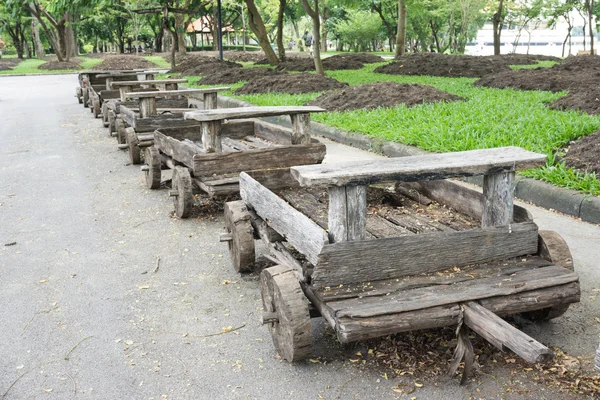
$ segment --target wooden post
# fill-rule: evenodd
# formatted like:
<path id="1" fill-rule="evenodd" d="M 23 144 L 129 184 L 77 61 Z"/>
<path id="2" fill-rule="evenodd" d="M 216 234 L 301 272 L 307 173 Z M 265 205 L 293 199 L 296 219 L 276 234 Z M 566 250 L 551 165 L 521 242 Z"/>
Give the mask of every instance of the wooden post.
<path id="1" fill-rule="evenodd" d="M 106 89 L 108 90 L 112 90 L 112 84 L 114 79 L 111 77 L 107 77 L 106 80 Z"/>
<path id="2" fill-rule="evenodd" d="M 156 97 L 143 97 L 139 99 L 140 113 L 140 118 L 145 118 L 157 115 L 156 101 Z"/>
<path id="3" fill-rule="evenodd" d="M 119 89 L 120 93 L 120 97 L 121 101 L 125 101 L 127 100 L 126 93 L 128 93 L 132 92 L 132 87 L 130 86 L 120 86 Z"/>
<path id="4" fill-rule="evenodd" d="M 493 174 L 484 175 L 483 190 L 484 200 L 482 218 L 482 227 L 503 226 L 510 225 L 513 221 L 513 207 L 514 183 L 515 171 L 510 171 Z"/>
<path id="5" fill-rule="evenodd" d="M 165 90 L 178 90 L 178 84 L 176 83 L 169 83 L 165 84 Z"/>
<path id="6" fill-rule="evenodd" d="M 207 122 L 201 122 L 202 136 L 202 140 L 204 148 L 207 153 L 218 153 L 222 152 L 221 141 L 221 121 L 211 121 Z"/>
<path id="7" fill-rule="evenodd" d="M 291 114 L 290 116 L 292 124 L 292 144 L 306 144 L 311 142 L 310 130 L 309 126 L 310 122 L 310 113 L 301 113 L 299 114 Z"/>
<path id="8" fill-rule="evenodd" d="M 367 207 L 366 200 L 367 186 L 363 185 L 357 186 L 335 186 L 329 187 L 329 211 L 328 215 L 329 239 L 331 243 L 361 240 L 366 239 L 366 215 Z"/>
<path id="9" fill-rule="evenodd" d="M 206 110 L 211 109 L 216 109 L 217 107 L 217 95 L 216 91 L 211 93 L 204 93 L 203 96 L 204 109 Z"/>

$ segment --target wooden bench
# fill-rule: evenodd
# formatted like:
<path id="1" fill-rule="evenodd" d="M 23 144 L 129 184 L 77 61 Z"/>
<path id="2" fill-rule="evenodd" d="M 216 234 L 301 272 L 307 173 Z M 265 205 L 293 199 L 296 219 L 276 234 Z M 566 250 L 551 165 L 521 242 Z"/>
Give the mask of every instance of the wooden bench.
<path id="1" fill-rule="evenodd" d="M 145 118 L 152 115 L 156 115 L 156 99 L 160 97 L 181 97 L 179 96 L 194 97 L 200 95 L 204 103 L 206 109 L 216 108 L 217 104 L 217 94 L 220 92 L 229 90 L 229 87 L 220 87 L 222 88 L 199 89 L 193 89 L 144 92 L 132 92 L 124 94 L 126 98 L 137 99 L 139 100 L 140 108 L 140 117 Z"/>
<path id="2" fill-rule="evenodd" d="M 579 301 L 580 289 L 568 248 L 559 236 L 552 232 L 540 232 L 526 211 L 513 204 L 515 171 L 544 165 L 546 156 L 514 147 L 502 148 L 377 160 L 290 167 L 290 172 L 298 187 L 273 193 L 248 173 L 240 173 L 241 201 L 227 203 L 225 209 L 227 231 L 220 240 L 229 242 L 233 264 L 237 271 L 251 271 L 254 260 L 253 236 L 258 235 L 269 249 L 269 258 L 278 265 L 261 272 L 261 290 L 265 312 L 263 320 L 269 325 L 279 354 L 289 362 L 310 356 L 310 320 L 306 297 L 336 332 L 342 343 L 413 330 L 455 325 L 463 318 L 466 325 L 500 348 L 509 348 L 529 362 L 538 362 L 550 356 L 551 350 L 495 316 L 526 312 L 550 319 L 565 312 L 570 303 Z M 442 179 L 484 175 L 483 194 Z M 373 183 L 395 182 L 403 188 L 392 193 Z M 290 245 L 307 260 L 302 262 L 289 251 Z M 386 197 L 392 206 L 371 202 Z M 407 211 L 397 210 L 396 204 L 406 205 Z M 280 292 L 277 300 L 268 293 Z M 462 218 L 455 206 L 467 214 Z M 440 209 L 454 216 L 440 215 Z M 405 197 L 412 190 L 418 191 Z"/>
<path id="3" fill-rule="evenodd" d="M 132 92 L 132 88 L 153 88 L 158 89 L 162 88 L 166 91 L 178 90 L 178 84 L 183 83 L 188 83 L 187 79 L 169 79 L 165 80 L 135 81 L 122 81 L 112 82 L 110 86 L 110 90 L 118 89 L 120 93 L 120 97 L 121 101 L 125 101 L 127 98 L 126 94 Z"/>

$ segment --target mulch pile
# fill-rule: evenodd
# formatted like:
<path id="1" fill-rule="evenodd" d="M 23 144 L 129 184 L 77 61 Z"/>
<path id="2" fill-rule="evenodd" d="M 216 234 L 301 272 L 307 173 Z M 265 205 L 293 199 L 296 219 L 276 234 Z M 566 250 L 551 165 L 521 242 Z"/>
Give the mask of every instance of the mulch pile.
<path id="1" fill-rule="evenodd" d="M 550 104 L 549 107 L 556 110 L 564 111 L 569 109 L 587 113 L 591 115 L 600 115 L 600 77 L 596 77 L 596 86 L 591 86 L 574 89 L 568 95 L 564 96 Z"/>
<path id="2" fill-rule="evenodd" d="M 283 75 L 266 76 L 255 79 L 247 83 L 235 92 L 237 94 L 250 94 L 275 92 L 293 94 L 316 92 L 341 88 L 349 86 L 347 84 L 338 81 L 332 78 L 311 74 L 291 74 L 293 75 L 281 74 Z"/>
<path id="3" fill-rule="evenodd" d="M 450 94 L 427 85 L 409 84 L 400 84 L 388 82 L 380 82 L 376 83 L 354 86 L 336 90 L 325 93 L 306 105 L 320 106 L 330 111 L 343 111 L 359 109 L 363 109 L 368 110 L 380 107 L 393 107 L 399 104 L 404 104 L 408 107 L 425 103 L 457 101 L 464 100 L 462 97 Z"/>
<path id="4" fill-rule="evenodd" d="M 238 62 L 256 62 L 262 60 L 266 60 L 263 52 L 233 51 L 225 51 L 223 54 L 224 59 L 231 61 Z"/>
<path id="5" fill-rule="evenodd" d="M 567 166 L 583 171 L 595 172 L 597 177 L 600 178 L 600 130 L 572 142 L 567 149 L 566 155 L 562 158 Z"/>
<path id="6" fill-rule="evenodd" d="M 94 69 L 99 70 L 125 70 L 134 69 L 157 68 L 157 65 L 147 60 L 140 56 L 132 55 L 108 55 L 104 61 L 94 67 Z"/>
<path id="7" fill-rule="evenodd" d="M 323 59 L 323 68 L 326 70 L 355 70 L 363 68 L 365 63 L 374 63 L 386 61 L 384 59 L 378 56 L 366 53 L 347 53 L 328 57 Z M 282 71 L 298 71 L 302 72 L 313 71 L 315 70 L 313 59 L 308 57 L 289 57 L 286 61 L 280 64 L 276 69 Z"/>
<path id="8" fill-rule="evenodd" d="M 384 62 L 386 60 L 381 57 L 373 54 L 367 53 L 343 53 L 345 54 L 340 54 L 332 56 L 324 60 L 335 60 L 335 59 L 356 61 L 360 62 L 364 64 Z"/>
<path id="9" fill-rule="evenodd" d="M 69 62 L 63 61 L 49 61 L 39 66 L 38 69 L 43 70 L 72 70 L 81 69 L 80 64 L 83 61 L 79 59 L 73 59 Z"/>
<path id="10" fill-rule="evenodd" d="M 198 83 L 204 85 L 231 84 L 242 81 L 249 81 L 264 77 L 279 75 L 282 73 L 269 68 L 259 67 L 255 68 L 227 68 L 216 71 L 204 76 Z"/>
<path id="11" fill-rule="evenodd" d="M 11 69 L 15 66 L 22 61 L 22 60 L 14 58 L 3 58 L 1 59 L 0 60 L 0 71 L 10 70 Z"/>
<path id="12" fill-rule="evenodd" d="M 554 59 L 553 57 L 530 55 L 513 55 L 491 56 L 482 57 L 478 56 L 451 55 L 435 53 L 418 53 L 414 54 L 409 54 L 396 58 L 395 62 L 376 68 L 375 72 L 387 74 L 404 75 L 423 75 L 447 77 L 480 77 L 505 72 L 512 72 L 508 65 L 535 64 L 537 60 L 543 60 Z"/>
<path id="13" fill-rule="evenodd" d="M 231 61 L 221 61 L 218 59 L 210 57 L 194 55 L 192 56 L 188 55 L 176 66 L 177 67 L 169 72 L 174 73 L 180 73 L 184 76 L 191 76 L 198 75 L 205 76 L 227 70 L 233 69 L 242 68 L 242 65 Z"/>

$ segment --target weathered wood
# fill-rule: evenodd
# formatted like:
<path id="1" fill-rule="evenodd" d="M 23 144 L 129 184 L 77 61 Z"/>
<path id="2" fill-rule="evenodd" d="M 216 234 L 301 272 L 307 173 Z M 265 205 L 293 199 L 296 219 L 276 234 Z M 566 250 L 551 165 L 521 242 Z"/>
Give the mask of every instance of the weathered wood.
<path id="1" fill-rule="evenodd" d="M 329 237 L 330 243 L 334 243 L 359 240 L 364 240 L 366 237 L 366 196 L 367 190 L 366 186 L 347 186 L 337 187 L 333 186 L 329 188 L 329 210 L 328 217 Z"/>
<path id="2" fill-rule="evenodd" d="M 482 193 L 459 184 L 448 180 L 434 180 L 436 181 L 418 182 L 410 185 L 438 203 L 444 204 L 462 213 L 470 216 L 479 220 L 482 219 L 484 198 Z M 524 222 L 531 221 L 532 217 L 526 209 L 515 204 L 513 211 L 513 218 L 515 222 Z"/>
<path id="3" fill-rule="evenodd" d="M 432 200 L 425 196 L 415 189 L 408 187 L 408 188 L 403 186 L 407 183 L 398 183 L 395 187 L 395 191 L 400 194 L 415 201 L 420 204 L 428 206 L 432 203 Z"/>
<path id="4" fill-rule="evenodd" d="M 164 80 L 135 80 L 115 82 L 111 83 L 113 88 L 119 88 L 124 86 L 137 87 L 147 86 L 154 87 L 160 85 L 171 84 L 186 83 L 189 81 L 186 79 L 166 79 Z"/>
<path id="5" fill-rule="evenodd" d="M 287 128 L 261 120 L 256 120 L 255 125 L 255 136 L 280 144 L 292 145 L 292 133 L 291 129 Z"/>
<path id="6" fill-rule="evenodd" d="M 317 163 L 321 162 L 325 155 L 326 151 L 325 145 L 318 143 L 272 148 L 251 150 L 243 152 L 225 153 L 205 153 L 194 155 L 194 175 L 199 176 L 223 175 L 229 173 L 262 169 L 279 168 L 289 167 L 295 165 L 300 165 Z"/>
<path id="7" fill-rule="evenodd" d="M 176 216 L 183 219 L 189 217 L 191 213 L 193 204 L 193 195 L 191 178 L 188 169 L 184 167 L 178 166 L 173 170 L 172 187 L 172 191 L 177 194 L 173 198 L 173 202 Z"/>
<path id="8" fill-rule="evenodd" d="M 530 254 L 537 253 L 537 226 L 532 222 L 513 224 L 510 232 L 507 227 L 499 228 L 494 227 L 455 232 L 444 232 L 426 233 L 418 235 L 330 244 L 324 247 L 319 255 L 317 267 L 313 275 L 314 285 L 335 286 L 341 284 L 379 280 L 437 271 L 456 266 L 462 266 Z"/>
<path id="9" fill-rule="evenodd" d="M 505 172 L 487 174 L 484 176 L 483 189 L 484 202 L 483 206 L 482 223 L 482 227 L 510 225 L 513 221 L 513 211 L 514 183 L 515 171 Z"/>
<path id="10" fill-rule="evenodd" d="M 140 108 L 139 109 L 140 114 L 140 118 L 146 118 L 157 115 L 156 99 L 154 98 L 140 98 L 139 103 Z"/>
<path id="11" fill-rule="evenodd" d="M 127 85 L 119 87 L 120 97 L 121 101 L 126 101 L 128 97 L 132 97 L 128 95 L 131 94 L 132 94 L 132 87 Z"/>
<path id="12" fill-rule="evenodd" d="M 291 188 L 298 187 L 297 182 L 293 179 L 292 179 L 288 168 L 267 168 L 263 169 L 250 171 L 245 171 L 246 173 L 265 187 L 271 190 L 277 190 L 283 188 Z"/>
<path id="13" fill-rule="evenodd" d="M 528 362 L 533 363 L 538 363 L 549 359 L 553 353 L 550 349 L 511 325 L 490 311 L 486 309 L 479 304 L 473 301 L 462 304 L 464 316 L 464 323 L 481 336 L 500 350 L 505 351 L 509 349 Z"/>
<path id="14" fill-rule="evenodd" d="M 257 213 L 265 221 L 299 251 L 306 256 L 310 262 L 316 265 L 319 254 L 324 245 L 328 243 L 327 233 L 314 222 L 288 204 L 283 200 L 251 177 L 247 174 L 242 172 L 240 175 L 240 193 L 245 202 L 250 205 Z"/>
<path id="15" fill-rule="evenodd" d="M 300 113 L 298 114 L 290 114 L 291 121 L 292 125 L 292 144 L 303 144 L 311 142 L 310 127 L 310 113 Z"/>
<path id="16" fill-rule="evenodd" d="M 217 92 L 206 92 L 203 95 L 204 110 L 212 109 L 216 109 L 218 106 L 218 99 Z"/>
<path id="17" fill-rule="evenodd" d="M 161 130 L 165 128 L 179 128 L 194 127 L 198 124 L 194 121 L 186 121 L 181 118 L 181 114 L 177 115 L 171 114 L 163 114 L 145 118 L 134 118 L 133 121 L 136 131 L 141 132 L 153 132 L 156 130 Z"/>
<path id="18" fill-rule="evenodd" d="M 162 152 L 178 162 L 192 169 L 194 165 L 193 157 L 198 153 L 198 146 L 193 145 L 184 141 L 174 138 L 164 134 L 159 130 L 154 131 L 154 146 Z"/>
<path id="19" fill-rule="evenodd" d="M 215 92 L 219 92 L 228 90 L 231 88 L 212 88 L 208 89 L 188 89 L 180 90 L 158 91 L 136 92 L 126 93 L 127 97 L 135 99 L 139 98 L 148 97 L 156 97 L 179 96 L 190 96 L 200 94 Z"/>
<path id="20" fill-rule="evenodd" d="M 292 175 L 300 182 L 301 186 L 314 186 L 318 185 L 337 186 L 367 184 L 383 181 L 414 181 L 431 180 L 478 175 L 512 171 L 540 166 L 545 163 L 545 155 L 535 153 L 516 147 L 498 148 L 439 154 L 432 154 L 385 159 L 346 162 L 319 166 L 305 166 L 292 168 Z"/>
<path id="21" fill-rule="evenodd" d="M 491 277 L 461 282 L 446 286 L 424 287 L 393 294 L 386 296 L 385 303 L 374 297 L 364 298 L 356 298 L 328 303 L 333 309 L 337 310 L 337 317 L 361 318 L 424 309 L 437 306 L 493 297 L 509 295 L 575 282 L 579 279 L 576 274 L 561 267 L 553 266 L 548 266 L 537 269 L 530 269 L 516 272 L 507 279 L 503 276 Z"/>
<path id="22" fill-rule="evenodd" d="M 185 114 L 184 119 L 193 119 L 201 122 L 204 121 L 212 121 L 228 119 L 253 118 L 268 117 L 286 115 L 301 114 L 317 112 L 324 112 L 327 111 L 319 107 L 311 106 L 275 106 L 271 107 L 245 107 L 196 111 L 191 111 Z"/>
<path id="23" fill-rule="evenodd" d="M 232 238 L 228 243 L 229 250 L 234 268 L 238 272 L 248 272 L 252 271 L 255 260 L 254 231 L 251 222 L 251 216 L 244 201 L 235 201 L 233 202 L 227 202 L 224 207 L 224 212 L 226 227 Z"/>
<path id="24" fill-rule="evenodd" d="M 204 149 L 206 153 L 222 153 L 221 138 L 221 121 L 212 121 L 210 122 L 201 122 L 202 136 L 202 142 Z"/>

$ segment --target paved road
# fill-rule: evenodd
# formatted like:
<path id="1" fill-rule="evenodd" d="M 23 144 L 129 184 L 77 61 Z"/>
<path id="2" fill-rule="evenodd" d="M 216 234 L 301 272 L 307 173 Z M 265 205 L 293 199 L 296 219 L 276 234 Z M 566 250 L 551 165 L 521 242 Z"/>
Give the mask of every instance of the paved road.
<path id="1" fill-rule="evenodd" d="M 390 390 L 400 382 L 412 382 L 410 377 L 384 379 L 385 370 L 369 363 L 361 366 L 349 361 L 357 350 L 364 351 L 366 344 L 341 347 L 318 319 L 314 321 L 315 361 L 292 365 L 276 359 L 268 331 L 258 323 L 261 304 L 256 277 L 240 277 L 231 268 L 226 246 L 214 240 L 224 226 L 220 213 L 201 213 L 198 218 L 182 221 L 171 217 L 172 206 L 164 191 L 147 191 L 137 167 L 125 165 L 127 159 L 100 125 L 73 97 L 76 78 L 72 76 L 0 77 L 0 305 L 0 398 L 9 399 L 319 399 L 385 399 L 394 398 L 465 399 L 470 396 L 490 398 L 571 398 L 568 394 L 539 386 L 525 376 L 515 383 L 514 368 L 499 366 L 462 388 L 457 381 L 428 380 L 409 397 Z M 523 328 L 547 345 L 559 346 L 571 354 L 586 356 L 586 369 L 598 343 L 598 302 L 600 245 L 600 228 L 543 210 L 531 208 L 540 227 L 558 230 L 570 244 L 582 282 L 582 303 L 571 308 L 565 316 L 544 325 L 528 325 Z M 374 155 L 332 144 L 328 161 Z M 505 393 L 516 385 L 532 391 Z M 219 336 L 228 327 L 240 329 Z"/>

